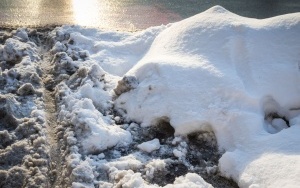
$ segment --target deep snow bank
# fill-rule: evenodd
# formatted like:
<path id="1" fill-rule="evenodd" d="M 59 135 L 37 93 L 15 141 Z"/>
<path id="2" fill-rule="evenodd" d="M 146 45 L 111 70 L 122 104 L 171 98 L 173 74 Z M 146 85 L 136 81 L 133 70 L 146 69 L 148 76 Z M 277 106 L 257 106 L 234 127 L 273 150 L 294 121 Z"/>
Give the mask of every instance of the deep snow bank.
<path id="1" fill-rule="evenodd" d="M 212 129 L 215 133 L 220 147 L 227 151 L 220 160 L 219 167 L 224 175 L 234 178 L 243 187 L 267 187 L 296 186 L 298 182 L 300 163 L 300 148 L 299 143 L 300 124 L 299 120 L 300 116 L 300 68 L 300 13 L 280 16 L 268 19 L 260 20 L 241 17 L 229 12 L 221 7 L 216 6 L 200 14 L 180 22 L 173 24 L 160 33 L 155 39 L 148 52 L 125 76 L 135 76 L 139 83 L 136 88 L 122 94 L 117 100 L 117 107 L 126 110 L 127 118 L 140 122 L 145 126 L 153 125 L 162 118 L 169 118 L 171 124 L 176 130 L 175 134 L 187 134 L 195 131 Z"/>
<path id="2" fill-rule="evenodd" d="M 51 73 L 45 82 L 47 89 L 55 91 L 58 114 L 57 138 L 62 145 L 61 150 L 64 166 L 62 173 L 63 183 L 75 187 L 158 187 L 162 186 L 171 187 L 212 187 L 209 183 L 223 187 L 232 187 L 235 183 L 220 176 L 217 172 L 217 161 L 220 156 L 214 134 L 208 133 L 198 133 L 193 136 L 193 141 L 188 144 L 189 138 L 174 137 L 174 129 L 166 122 L 162 122 L 157 127 L 144 128 L 134 122 L 124 120 L 123 113 L 114 107 L 114 99 L 121 93 L 137 86 L 136 78 L 126 77 L 122 79 L 118 75 L 122 76 L 146 53 L 157 35 L 167 27 L 163 26 L 151 28 L 138 33 L 116 33 L 70 26 L 63 26 L 53 30 L 49 36 L 49 40 L 52 45 L 50 51 L 53 55 L 51 66 Z M 118 69 L 113 68 L 116 60 Z M 190 164 L 189 159 L 195 164 Z M 200 149 L 195 151 L 195 147 Z"/>
<path id="3" fill-rule="evenodd" d="M 300 166 L 299 126 L 300 122 L 299 67 L 300 61 L 300 14 L 290 14 L 263 20 L 244 18 L 231 13 L 221 7 L 216 6 L 200 14 L 177 23 L 152 28 L 136 33 L 109 32 L 72 26 L 65 26 L 54 29 L 49 37 L 53 43 L 51 52 L 54 57 L 51 63 L 53 74 L 45 86 L 55 90 L 58 107 L 58 125 L 57 132 L 59 141 L 63 143 L 62 151 L 66 163 L 63 178 L 74 187 L 187 187 L 231 187 L 236 186 L 230 180 L 220 177 L 219 170 L 223 176 L 231 177 L 242 187 L 270 187 L 297 186 Z M 217 152 L 217 143 L 221 152 Z"/>

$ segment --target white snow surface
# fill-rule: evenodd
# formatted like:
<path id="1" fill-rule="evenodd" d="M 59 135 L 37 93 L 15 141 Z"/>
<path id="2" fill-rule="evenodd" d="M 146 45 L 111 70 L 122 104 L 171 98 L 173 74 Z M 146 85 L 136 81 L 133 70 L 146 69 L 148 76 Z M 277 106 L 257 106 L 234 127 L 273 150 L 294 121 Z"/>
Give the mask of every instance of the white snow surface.
<path id="1" fill-rule="evenodd" d="M 300 13 L 289 14 L 261 20 L 242 17 L 232 13 L 219 6 L 215 6 L 209 10 L 177 23 L 151 28 L 135 34 L 108 32 L 66 26 L 61 29 L 69 32 L 76 45 L 88 51 L 91 64 L 97 63 L 112 80 L 111 86 L 115 85 L 120 76 L 133 76 L 137 78 L 138 83 L 137 87 L 120 95 L 115 102 L 117 108 L 127 110 L 126 118 L 140 123 L 144 126 L 152 126 L 162 119 L 168 119 L 175 130 L 175 135 L 183 135 L 199 131 L 215 131 L 220 150 L 226 150 L 219 162 L 219 169 L 223 175 L 234 179 L 240 187 L 295 187 L 299 186 L 300 168 L 300 110 Z M 76 114 L 74 121 L 80 122 L 80 113 L 85 118 L 81 120 L 91 128 L 94 136 L 88 136 L 83 145 L 88 150 L 90 145 L 101 150 L 111 147 L 124 139 L 130 142 L 130 136 L 124 131 L 113 125 L 109 125 L 102 120 L 103 116 L 96 111 L 94 106 L 100 98 L 96 98 L 98 91 L 86 83 L 77 91 L 84 99 L 77 97 L 69 100 L 72 106 L 65 108 L 69 115 Z M 115 173 L 124 178 L 118 183 L 124 187 L 146 187 L 140 174 L 129 170 L 120 170 Z M 201 177 L 195 174 L 189 174 L 176 180 L 174 187 L 210 187 Z M 98 95 L 108 100 L 114 95 L 108 89 L 107 93 Z M 105 137 L 99 139 L 98 132 Z M 104 138 L 105 145 L 101 146 Z M 104 134 L 108 129 L 108 135 Z"/>
<path id="2" fill-rule="evenodd" d="M 71 123 L 77 125 L 76 129 L 79 130 L 81 125 L 87 126 L 90 130 L 89 135 L 81 141 L 81 143 L 87 153 L 90 153 L 96 150 L 104 150 L 117 144 L 121 142 L 125 145 L 131 141 L 131 138 L 129 132 L 127 132 L 114 125 L 110 125 L 105 119 L 102 114 L 97 111 L 93 105 L 92 100 L 85 98 L 81 100 L 75 99 L 71 97 L 66 98 L 70 102 L 69 103 L 67 108 L 63 107 L 60 113 L 60 116 L 71 116 Z"/>
<path id="3" fill-rule="evenodd" d="M 118 100 L 118 107 L 126 109 L 129 118 L 140 122 L 145 126 L 153 125 L 160 118 L 168 117 L 177 134 L 184 134 L 207 129 L 212 129 L 216 134 L 219 146 L 227 151 L 220 160 L 220 169 L 223 174 L 234 179 L 242 187 L 248 187 L 252 185 L 267 187 L 296 186 L 299 182 L 300 168 L 300 147 L 299 142 L 300 124 L 296 124 L 275 134 L 270 134 L 267 128 L 270 123 L 264 120 L 265 114 L 270 113 L 264 109 L 272 101 L 278 102 L 277 108 L 270 110 L 290 119 L 300 116 L 290 112 L 294 108 L 299 108 L 300 104 L 300 36 L 300 13 L 280 16 L 268 19 L 260 20 L 241 17 L 227 11 L 221 7 L 217 6 L 195 16 L 172 25 L 157 36 L 148 52 L 126 75 L 135 76 L 139 82 L 138 87 L 120 96 Z M 263 100 L 269 98 L 273 100 Z"/>
<path id="4" fill-rule="evenodd" d="M 151 153 L 151 152 L 160 148 L 160 143 L 158 139 L 154 139 L 149 141 L 148 141 L 138 145 L 137 147 L 141 150 L 146 152 Z"/>
<path id="5" fill-rule="evenodd" d="M 65 26 L 62 28 L 63 32 L 70 32 L 70 40 L 74 40 L 76 45 L 81 47 L 89 52 L 90 58 L 98 62 L 101 67 L 107 72 L 113 75 L 122 76 L 138 62 L 145 54 L 147 52 L 153 41 L 160 32 L 166 28 L 166 26 L 154 27 L 145 30 L 134 34 L 130 33 L 115 32 L 103 31 L 91 28 L 85 29 L 78 26 Z M 56 48 L 58 48 L 59 44 L 56 44 Z"/>
<path id="6" fill-rule="evenodd" d="M 185 175 L 187 176 L 182 177 L 182 176 L 176 179 L 174 183 L 174 185 L 168 185 L 164 187 L 166 188 L 212 188 L 212 186 L 204 181 L 203 178 L 196 174 L 192 173 L 189 173 Z"/>

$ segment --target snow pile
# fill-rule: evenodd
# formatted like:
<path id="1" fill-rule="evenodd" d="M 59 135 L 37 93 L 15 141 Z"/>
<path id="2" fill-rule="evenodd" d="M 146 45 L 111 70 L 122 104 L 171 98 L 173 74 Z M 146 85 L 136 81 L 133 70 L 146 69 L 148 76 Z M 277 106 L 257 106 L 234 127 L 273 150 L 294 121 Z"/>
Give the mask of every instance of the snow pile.
<path id="1" fill-rule="evenodd" d="M 14 93 L 18 90 L 21 85 L 26 83 L 28 85 L 19 89 L 20 95 L 25 95 L 29 93 L 25 92 L 24 93 L 24 89 L 30 90 L 33 95 L 34 91 L 32 84 L 36 86 L 40 86 L 41 82 L 41 70 L 36 64 L 40 59 L 37 51 L 37 47 L 35 43 L 28 40 L 28 36 L 27 32 L 23 29 L 19 29 L 11 32 L 10 37 L 5 40 L 3 45 L 0 44 L 0 68 L 1 66 L 0 75 L 1 75 L 0 82 L 0 89 L 2 89 L 2 93 Z M 20 32 L 23 38 L 19 38 Z"/>
<path id="2" fill-rule="evenodd" d="M 1 57 L 0 55 L 0 60 L 2 61 L 6 61 L 12 64 L 14 64 L 18 63 L 18 59 L 20 62 L 24 56 L 28 56 L 31 60 L 32 61 L 39 60 L 39 55 L 38 57 L 36 45 L 34 42 L 29 41 L 28 35 L 26 31 L 23 29 L 19 29 L 14 32 L 12 38 L 8 38 L 5 42 L 4 46 L 1 46 L 0 51 Z"/>
<path id="3" fill-rule="evenodd" d="M 50 51 L 54 56 L 52 62 L 52 70 L 53 76 L 48 79 L 48 85 L 50 89 L 55 90 L 57 102 L 59 105 L 58 121 L 60 125 L 57 129 L 59 137 L 64 143 L 66 147 L 64 154 L 66 162 L 66 168 L 64 175 L 71 178 L 67 182 L 71 183 L 74 187 L 83 185 L 86 186 L 93 186 L 94 181 L 93 168 L 87 161 L 81 159 L 88 154 L 96 154 L 115 146 L 124 147 L 131 143 L 131 134 L 114 124 L 121 119 L 113 117 L 113 102 L 112 104 L 113 91 L 119 78 L 109 74 L 100 67 L 95 60 L 90 59 L 89 53 L 83 48 L 87 48 L 83 44 L 87 38 L 76 32 L 69 32 L 69 30 L 80 28 L 64 27 L 66 28 L 57 28 L 48 36 L 54 45 Z M 75 43 L 74 38 L 78 39 Z M 81 45 L 75 44 L 80 43 Z"/>
<path id="4" fill-rule="evenodd" d="M 54 41 L 60 39 L 61 35 L 68 36 L 60 41 L 57 41 L 50 52 L 57 52 L 53 61 L 52 62 L 54 75 L 65 75 L 62 82 L 57 86 L 58 92 L 57 98 L 59 99 L 61 105 L 58 119 L 63 123 L 67 122 L 72 124 L 74 129 L 75 137 L 70 138 L 68 142 L 75 144 L 77 141 L 81 143 L 85 153 L 91 153 L 104 150 L 117 144 L 122 140 L 123 144 L 129 143 L 131 139 L 129 134 L 113 124 L 114 123 L 108 115 L 108 111 L 112 106 L 111 102 L 112 98 L 111 94 L 113 89 L 106 75 L 106 72 L 93 61 L 88 59 L 88 56 L 74 56 L 74 54 L 80 54 L 86 52 L 69 42 L 73 38 L 67 38 L 74 33 L 70 34 L 66 31 L 63 32 L 58 30 L 53 37 Z M 65 47 L 58 48 L 58 44 Z"/>
<path id="5" fill-rule="evenodd" d="M 185 175 L 187 176 L 177 178 L 174 183 L 174 185 L 168 185 L 164 187 L 166 188 L 212 188 L 212 186 L 204 181 L 200 176 L 196 174 L 189 173 Z"/>
<path id="6" fill-rule="evenodd" d="M 231 178 L 241 187 L 268 187 L 297 186 L 300 166 L 299 147 L 300 119 L 300 68 L 300 37 L 300 13 L 292 14 L 261 20 L 246 18 L 231 13 L 221 7 L 216 6 L 200 14 L 177 23 L 152 28 L 136 33 L 109 32 L 93 29 L 86 29 L 76 26 L 66 26 L 55 28 L 49 35 L 51 62 L 51 74 L 45 80 L 45 87 L 55 93 L 58 110 L 58 126 L 56 130 L 64 163 L 62 176 L 67 186 L 84 187 L 237 187 Z M 0 51 L 9 63 L 1 64 L 2 67 L 18 66 L 20 56 L 24 65 L 35 60 L 35 51 L 31 49 L 24 32 L 19 32 L 13 38 L 2 45 Z M 9 81 L 10 91 L 22 95 L 38 95 L 38 83 L 34 85 L 34 80 L 40 80 L 37 73 L 30 82 L 19 83 L 17 71 L 12 70 L 3 70 L 2 75 L 11 79 L 0 79 L 0 87 Z M 18 55 L 10 55 L 9 44 L 13 39 L 21 42 L 13 42 Z M 4 143 L 10 143 L 13 136 L 3 131 Z"/>
<path id="7" fill-rule="evenodd" d="M 53 31 L 52 34 L 55 38 L 55 45 L 52 50 L 56 52 L 64 48 L 61 44 L 61 41 L 65 40 L 65 42 L 69 48 L 68 48 L 67 52 L 74 51 L 68 55 L 73 58 L 74 54 L 79 54 L 84 51 L 88 53 L 89 58 L 94 60 L 108 73 L 114 75 L 122 76 L 140 60 L 145 54 L 148 50 L 156 36 L 163 30 L 167 27 L 166 26 L 154 27 L 138 33 L 133 34 L 131 33 L 111 32 L 94 29 L 86 29 L 76 26 L 65 26 Z"/>
<path id="8" fill-rule="evenodd" d="M 154 125 L 157 120 L 167 117 L 174 128 L 177 135 L 201 131 L 213 130 L 217 138 L 219 147 L 226 150 L 219 163 L 220 170 L 225 176 L 233 178 L 241 187 L 258 186 L 267 187 L 296 186 L 300 172 L 299 141 L 300 126 L 298 121 L 300 113 L 300 84 L 299 60 L 300 56 L 300 13 L 292 14 L 261 20 L 241 17 L 229 12 L 221 7 L 216 6 L 200 14 L 180 22 L 173 24 L 158 35 L 145 56 L 125 75 L 136 78 L 139 84 L 136 88 L 120 95 L 116 102 L 118 108 L 124 109 L 127 113 L 127 118 L 141 123 L 144 127 Z"/>
<path id="9" fill-rule="evenodd" d="M 114 146 L 119 143 L 125 145 L 130 142 L 131 138 L 129 133 L 124 131 L 118 127 L 113 125 L 109 117 L 104 117 L 95 107 L 92 100 L 90 100 L 94 98 L 88 98 L 84 95 L 80 95 L 76 99 L 71 93 L 67 96 L 63 100 L 67 101 L 67 104 L 62 106 L 59 115 L 59 120 L 69 122 L 74 125 L 74 129 L 76 136 L 84 149 L 84 153 L 93 153 L 104 150 L 110 147 Z M 70 139 L 69 144 L 74 142 L 75 144 L 78 140 L 74 138 L 75 139 Z M 90 85 L 90 90 L 86 90 L 85 92 L 94 92 Z M 61 90 L 61 92 L 72 92 L 67 90 Z M 81 88 L 86 89 L 84 84 Z"/>
<path id="10" fill-rule="evenodd" d="M 48 181 L 48 150 L 45 132 L 45 116 L 43 110 L 43 101 L 41 88 L 42 84 L 41 79 L 42 73 L 38 63 L 40 59 L 38 52 L 38 48 L 34 41 L 29 40 L 29 36 L 32 39 L 37 38 L 37 33 L 32 30 L 26 29 L 19 29 L 17 30 L 0 32 L 0 116 L 0 187 L 47 187 Z"/>
<path id="11" fill-rule="evenodd" d="M 195 174 L 195 181 L 189 181 L 184 176 L 191 165 L 187 162 L 185 156 L 178 158 L 173 155 L 174 148 L 187 153 L 188 147 L 185 140 L 177 138 L 173 143 L 174 135 L 174 129 L 167 123 L 162 122 L 160 127 L 148 130 L 135 123 L 124 121 L 124 111 L 114 108 L 114 98 L 123 93 L 134 89 L 139 85 L 135 77 L 118 77 L 117 74 L 123 75 L 127 70 L 122 69 L 122 74 L 106 67 L 97 59 L 103 51 L 115 53 L 116 48 L 105 47 L 93 49 L 90 43 L 106 40 L 107 44 L 112 43 L 118 43 L 119 45 L 132 46 L 136 49 L 144 49 L 126 56 L 121 67 L 129 69 L 136 63 L 128 60 L 137 59 L 139 55 L 144 55 L 146 49 L 150 47 L 152 41 L 145 42 L 144 38 L 154 39 L 159 32 L 163 30 L 165 26 L 149 29 L 140 33 L 132 34 L 110 33 L 106 35 L 104 31 L 65 26 L 54 30 L 49 35 L 52 46 L 51 53 L 54 57 L 51 62 L 53 76 L 48 77 L 46 85 L 50 90 L 55 90 L 58 107 L 58 121 L 60 125 L 56 129 L 58 137 L 63 144 L 62 148 L 65 165 L 63 174 L 66 185 L 70 184 L 74 187 L 91 187 L 95 186 L 104 187 L 122 186 L 127 187 L 148 187 L 158 187 L 173 183 L 176 178 L 180 177 L 178 183 L 185 187 L 189 185 L 209 185 L 198 181 L 201 177 Z M 106 54 L 100 57 L 105 58 L 111 57 Z M 85 52 L 86 56 L 76 55 Z M 121 57 L 117 55 L 111 58 Z"/>

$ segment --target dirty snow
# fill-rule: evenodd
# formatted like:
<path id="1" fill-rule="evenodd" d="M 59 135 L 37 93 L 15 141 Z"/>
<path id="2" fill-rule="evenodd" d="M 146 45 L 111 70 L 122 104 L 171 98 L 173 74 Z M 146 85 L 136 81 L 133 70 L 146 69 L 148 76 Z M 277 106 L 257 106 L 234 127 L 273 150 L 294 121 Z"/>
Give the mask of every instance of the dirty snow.
<path id="1" fill-rule="evenodd" d="M 300 174 L 299 138 L 300 128 L 300 71 L 300 13 L 290 14 L 262 20 L 246 18 L 233 14 L 218 5 L 204 12 L 182 21 L 164 26 L 153 27 L 136 33 L 112 32 L 76 26 L 64 26 L 55 28 L 48 32 L 25 29 L 9 31 L 0 31 L 0 116 L 0 175 L 0 186 L 9 187 L 57 185 L 69 187 L 99 187 L 103 188 L 120 187 L 163 187 L 167 188 L 208 187 L 297 187 Z M 45 97 L 49 91 L 55 104 L 55 119 L 50 121 L 45 114 L 50 114 Z M 51 147 L 46 140 L 57 140 L 59 161 L 52 159 Z M 60 161 L 61 170 L 48 169 L 48 164 Z M 56 134 L 54 139 L 49 132 L 49 127 Z M 46 174 L 52 174 L 48 180 Z"/>
<path id="2" fill-rule="evenodd" d="M 38 42 L 34 39 L 37 39 L 39 34 L 27 29 L 19 29 L 11 32 L 7 31 L 0 31 L 0 187 L 6 188 L 13 187 L 23 187 L 24 184 L 28 187 L 46 187 L 48 183 L 48 162 L 49 158 L 48 151 L 48 147 L 46 135 L 46 120 L 44 112 L 44 106 L 42 97 L 42 73 L 40 67 L 37 63 L 41 58 L 38 52 L 37 46 L 33 41 Z M 33 40 L 29 41 L 29 36 Z"/>

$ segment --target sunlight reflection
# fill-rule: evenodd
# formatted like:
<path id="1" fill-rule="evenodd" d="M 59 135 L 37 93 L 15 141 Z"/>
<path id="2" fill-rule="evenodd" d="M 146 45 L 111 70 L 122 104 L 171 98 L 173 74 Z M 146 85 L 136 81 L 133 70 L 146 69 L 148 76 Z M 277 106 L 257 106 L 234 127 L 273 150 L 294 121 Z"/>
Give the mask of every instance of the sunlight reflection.
<path id="1" fill-rule="evenodd" d="M 96 22 L 102 22 L 101 25 L 107 25 L 106 21 L 103 18 L 102 20 L 104 13 L 105 15 L 105 9 L 101 8 L 106 6 L 101 5 L 100 1 L 98 0 L 73 0 L 72 5 L 73 3 L 73 12 L 76 25 L 77 24 L 85 26 L 93 26 L 98 25 L 100 24 Z"/>
<path id="2" fill-rule="evenodd" d="M 12 15 L 16 18 L 13 21 L 13 25 L 21 26 L 24 25 L 28 25 L 28 20 L 34 19 L 38 18 L 40 13 L 40 1 L 26 1 L 26 9 L 28 6 L 28 9 L 32 10 L 29 15 L 28 12 L 18 11 L 18 2 L 11 1 L 7 1 L 11 6 L 15 8 L 16 6 L 16 14 L 14 14 Z M 42 22 L 38 19 L 37 19 L 35 25 L 38 25 Z M 25 18 L 27 19 L 24 19 Z"/>

